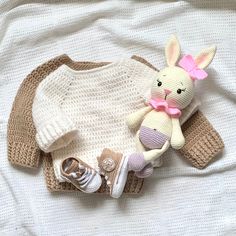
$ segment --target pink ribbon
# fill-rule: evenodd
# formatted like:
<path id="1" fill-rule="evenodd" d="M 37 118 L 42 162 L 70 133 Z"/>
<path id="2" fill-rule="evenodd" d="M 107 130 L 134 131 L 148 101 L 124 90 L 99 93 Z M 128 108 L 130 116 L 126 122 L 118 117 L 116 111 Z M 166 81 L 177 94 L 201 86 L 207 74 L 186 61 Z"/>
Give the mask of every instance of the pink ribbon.
<path id="1" fill-rule="evenodd" d="M 169 107 L 168 102 L 167 104 L 166 100 L 162 99 L 151 99 L 149 102 L 149 103 L 155 110 L 160 111 L 164 111 L 169 115 L 174 118 L 179 118 L 181 115 L 181 111 L 177 108 Z"/>
<path id="2" fill-rule="evenodd" d="M 179 61 L 178 65 L 186 71 L 194 81 L 195 79 L 200 80 L 206 79 L 205 78 L 209 75 L 202 69 L 198 68 L 197 64 L 195 63 L 194 58 L 190 55 L 186 55 Z"/>

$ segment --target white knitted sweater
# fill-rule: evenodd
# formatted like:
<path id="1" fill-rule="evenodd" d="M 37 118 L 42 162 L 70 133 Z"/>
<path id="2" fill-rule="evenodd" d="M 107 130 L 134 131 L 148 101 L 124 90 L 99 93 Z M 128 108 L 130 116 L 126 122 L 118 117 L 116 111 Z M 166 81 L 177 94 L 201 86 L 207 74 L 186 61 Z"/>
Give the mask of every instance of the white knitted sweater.
<path id="1" fill-rule="evenodd" d="M 129 130 L 125 122 L 126 116 L 132 112 L 144 106 L 143 97 L 144 92 L 149 88 L 152 82 L 157 77 L 157 72 L 145 65 L 133 59 L 122 59 L 122 60 L 94 69 L 82 71 L 76 71 L 65 65 L 63 65 L 51 74 L 41 83 L 37 89 L 33 105 L 33 117 L 36 129 L 36 139 L 41 149 L 46 152 L 51 152 L 56 176 L 60 181 L 64 181 L 60 178 L 60 165 L 63 159 L 70 157 L 78 157 L 97 170 L 97 158 L 105 147 L 124 153 L 135 152 L 134 134 Z"/>

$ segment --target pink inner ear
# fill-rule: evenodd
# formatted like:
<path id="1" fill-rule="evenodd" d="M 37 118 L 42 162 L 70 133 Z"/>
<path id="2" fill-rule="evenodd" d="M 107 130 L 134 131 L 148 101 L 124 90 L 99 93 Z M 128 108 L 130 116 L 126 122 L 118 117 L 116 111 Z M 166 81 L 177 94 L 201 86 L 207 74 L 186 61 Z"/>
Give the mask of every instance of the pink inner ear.
<path id="1" fill-rule="evenodd" d="M 202 55 L 197 58 L 196 57 L 195 63 L 198 65 L 204 62 L 207 58 L 207 54 L 202 54 Z"/>

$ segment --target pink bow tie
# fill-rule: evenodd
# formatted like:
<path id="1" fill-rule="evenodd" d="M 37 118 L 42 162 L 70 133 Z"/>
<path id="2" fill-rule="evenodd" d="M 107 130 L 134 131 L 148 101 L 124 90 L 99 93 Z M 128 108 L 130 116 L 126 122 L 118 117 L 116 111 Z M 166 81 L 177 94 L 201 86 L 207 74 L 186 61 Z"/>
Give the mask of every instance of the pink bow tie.
<path id="1" fill-rule="evenodd" d="M 174 118 L 179 118 L 181 115 L 181 111 L 177 108 L 169 107 L 168 102 L 167 104 L 166 100 L 162 99 L 151 99 L 149 102 L 149 103 L 155 110 L 160 111 L 164 111 L 169 115 Z"/>
<path id="2" fill-rule="evenodd" d="M 192 79 L 202 80 L 206 78 L 209 75 L 202 69 L 198 68 L 198 67 L 193 58 L 191 55 L 186 55 L 179 61 L 178 65 L 185 70 L 189 74 Z"/>

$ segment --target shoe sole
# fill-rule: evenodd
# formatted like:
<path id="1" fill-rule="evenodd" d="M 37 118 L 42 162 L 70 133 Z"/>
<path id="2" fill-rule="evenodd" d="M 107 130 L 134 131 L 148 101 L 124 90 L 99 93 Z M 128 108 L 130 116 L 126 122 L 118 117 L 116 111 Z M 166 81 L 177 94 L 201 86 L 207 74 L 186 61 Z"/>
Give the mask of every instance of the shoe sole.
<path id="1" fill-rule="evenodd" d="M 77 182 L 70 179 L 65 176 L 63 176 L 63 179 L 67 182 L 71 183 L 73 185 L 82 192 L 89 194 L 92 193 L 96 192 L 101 186 L 102 182 L 102 181 L 101 177 L 100 179 L 96 187 L 96 188 L 89 189 L 89 187 L 87 190 L 80 187 L 78 183 L 77 185 Z M 95 177 L 96 176 L 92 177 L 95 178 Z"/>
<path id="2" fill-rule="evenodd" d="M 128 172 L 128 157 L 124 156 L 123 156 L 117 173 L 118 173 L 115 179 L 114 184 L 112 188 L 112 190 L 110 194 L 113 198 L 119 198 L 122 194 L 127 180 Z"/>

